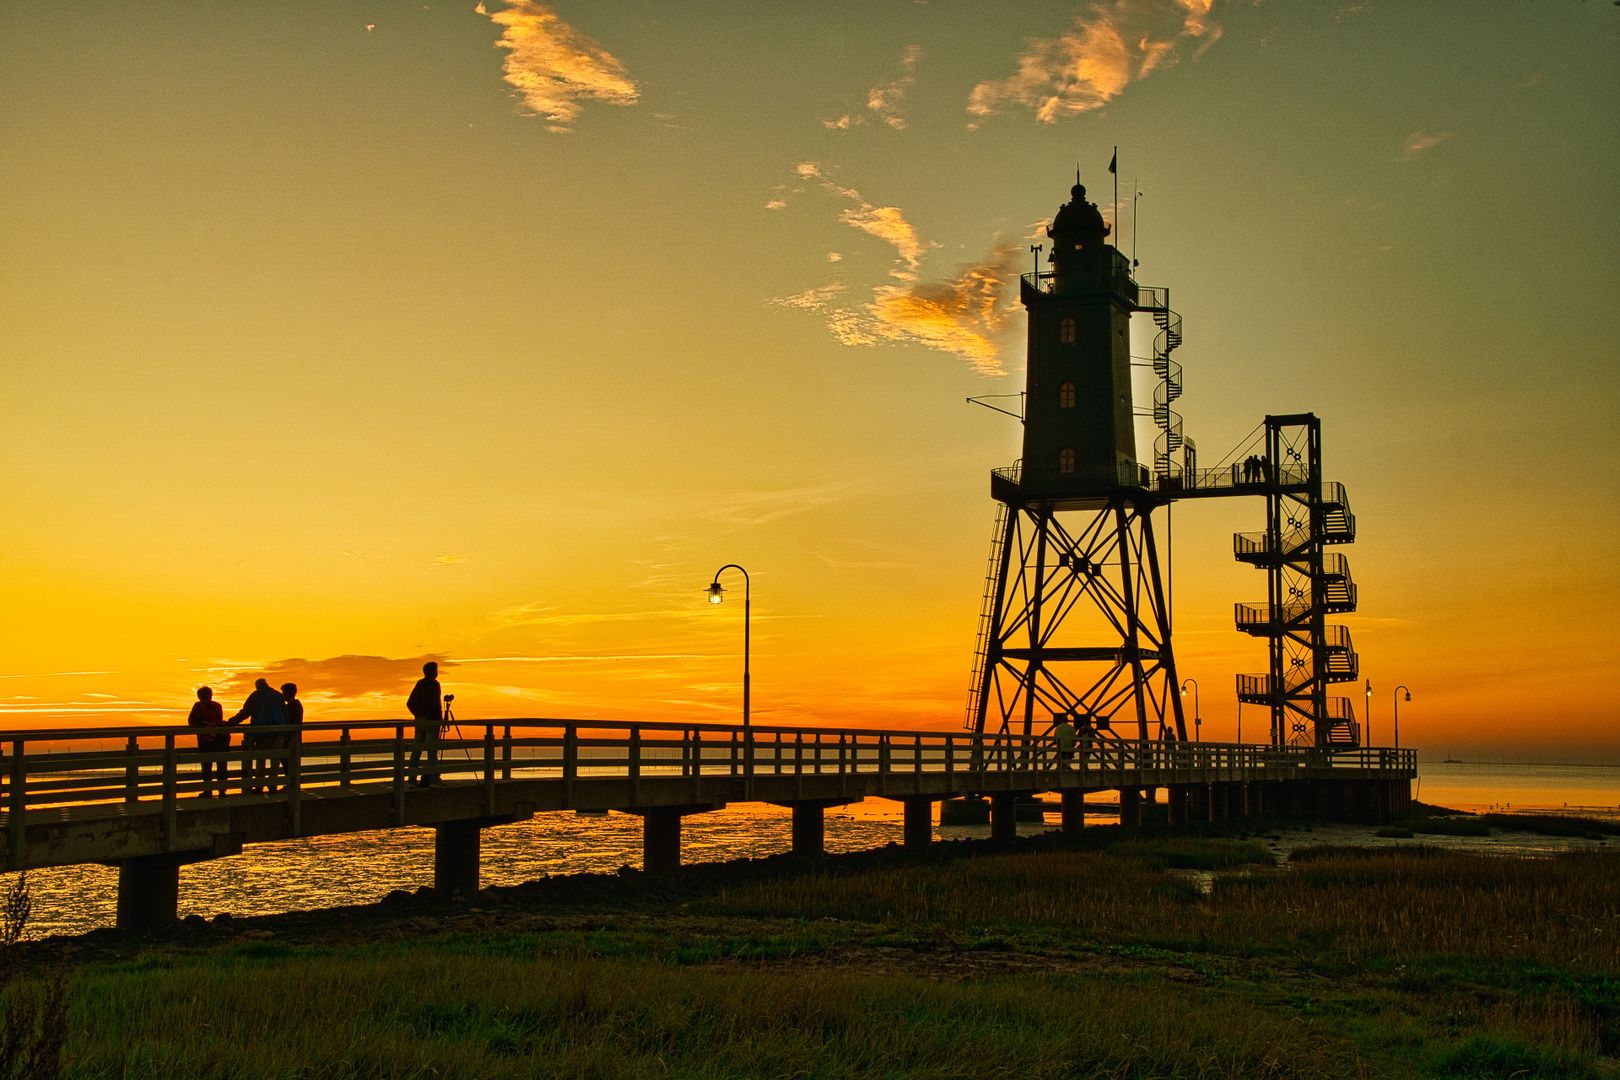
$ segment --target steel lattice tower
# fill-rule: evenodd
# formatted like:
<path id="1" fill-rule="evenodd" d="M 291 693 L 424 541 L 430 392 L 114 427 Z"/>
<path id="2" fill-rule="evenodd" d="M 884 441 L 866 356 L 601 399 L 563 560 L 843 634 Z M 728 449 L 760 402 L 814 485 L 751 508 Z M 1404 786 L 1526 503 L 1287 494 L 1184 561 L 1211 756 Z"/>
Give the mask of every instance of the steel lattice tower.
<path id="1" fill-rule="evenodd" d="M 1129 329 L 1132 312 L 1151 312 L 1160 328 L 1153 365 L 1163 380 L 1154 405 L 1163 432 L 1158 449 L 1166 468 L 1181 445 L 1180 421 L 1168 408 L 1180 390 L 1180 369 L 1168 359 L 1181 340 L 1180 321 L 1168 307 L 1168 291 L 1138 288 L 1127 259 L 1105 241 L 1109 230 L 1079 184 L 1047 232 L 1052 241 L 1051 270 L 1024 275 L 1020 296 L 1030 315 L 1023 457 L 1018 465 L 993 473 L 991 494 L 1001 505 L 993 541 L 967 723 L 975 731 L 1037 733 L 1048 730 L 1059 714 L 1104 737 L 1118 729 L 1128 738 L 1186 738 L 1171 640 L 1170 617 L 1151 515 L 1165 500 L 1136 454 Z"/>

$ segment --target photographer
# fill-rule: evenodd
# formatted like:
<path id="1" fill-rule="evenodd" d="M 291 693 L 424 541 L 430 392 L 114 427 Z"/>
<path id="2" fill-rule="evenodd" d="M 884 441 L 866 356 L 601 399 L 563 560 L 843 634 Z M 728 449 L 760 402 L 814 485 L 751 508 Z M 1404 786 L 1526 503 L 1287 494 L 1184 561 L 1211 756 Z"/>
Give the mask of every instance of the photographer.
<path id="1" fill-rule="evenodd" d="M 415 745 L 410 759 L 409 772 L 418 787 L 426 787 L 440 783 L 438 771 L 438 743 L 443 723 L 438 665 L 430 661 L 423 665 L 423 678 L 416 683 L 407 701 L 407 707 L 416 722 L 415 733 Z M 418 763 L 425 751 L 426 761 L 421 772 L 417 773 Z"/>

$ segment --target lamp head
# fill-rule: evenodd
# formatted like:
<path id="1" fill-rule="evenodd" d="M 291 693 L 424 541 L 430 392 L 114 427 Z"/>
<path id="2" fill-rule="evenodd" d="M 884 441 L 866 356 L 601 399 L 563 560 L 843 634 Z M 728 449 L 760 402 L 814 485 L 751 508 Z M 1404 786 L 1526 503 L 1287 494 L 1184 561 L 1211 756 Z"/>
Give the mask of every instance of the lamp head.
<path id="1" fill-rule="evenodd" d="M 1405 692 L 1404 699 L 1409 702 L 1411 701 L 1411 695 L 1409 690 Z"/>
<path id="2" fill-rule="evenodd" d="M 718 604 L 722 603 L 724 596 L 724 589 L 717 579 L 708 588 L 708 598 L 710 603 L 714 604 Z"/>

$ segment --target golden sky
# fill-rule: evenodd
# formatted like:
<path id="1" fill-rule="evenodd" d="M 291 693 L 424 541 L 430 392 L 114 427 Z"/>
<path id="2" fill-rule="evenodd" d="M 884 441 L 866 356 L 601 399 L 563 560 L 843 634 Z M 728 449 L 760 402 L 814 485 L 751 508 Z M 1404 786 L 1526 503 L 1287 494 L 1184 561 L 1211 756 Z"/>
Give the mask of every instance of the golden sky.
<path id="1" fill-rule="evenodd" d="M 754 702 L 757 721 L 954 728 L 961 718 L 993 512 L 987 473 L 1018 456 L 1018 424 L 963 400 L 1021 389 L 1023 314 L 1011 285 L 1076 170 L 1112 218 L 1109 155 L 1120 147 L 1121 241 L 1186 319 L 1184 416 L 1205 460 L 1217 460 L 1271 412 L 1322 416 L 1329 478 L 1346 482 L 1361 530 L 1350 556 L 1362 607 L 1347 618 L 1375 693 L 1372 738 L 1387 743 L 1391 690 L 1406 683 L 1401 741 L 1438 752 L 1620 759 L 1616 456 L 1608 448 L 1617 402 L 1620 7 L 1602 3 L 1124 0 L 1101 4 L 410 2 L 167 5 L 0 5 L 0 492 L 0 711 L 11 726 L 176 721 L 203 681 L 233 705 L 260 672 L 300 682 L 312 717 L 394 715 L 423 657 L 440 657 L 462 715 L 731 720 L 738 716 L 742 604 L 702 601 L 715 568 L 740 561 L 754 578 Z M 1261 574 L 1232 562 L 1229 533 L 1262 527 L 1262 504 L 1226 499 L 1174 509 L 1178 664 L 1199 683 L 1206 738 L 1235 734 L 1234 672 L 1261 670 L 1264 645 L 1233 631 L 1230 605 L 1264 595 Z"/>

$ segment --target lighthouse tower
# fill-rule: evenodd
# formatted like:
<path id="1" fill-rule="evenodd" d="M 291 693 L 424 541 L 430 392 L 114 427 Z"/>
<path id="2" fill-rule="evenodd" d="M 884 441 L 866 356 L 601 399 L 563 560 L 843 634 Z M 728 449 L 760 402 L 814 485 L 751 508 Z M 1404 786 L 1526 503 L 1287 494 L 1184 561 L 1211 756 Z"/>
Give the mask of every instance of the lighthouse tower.
<path id="1" fill-rule="evenodd" d="M 1180 466 L 1170 460 L 1180 437 L 1179 420 L 1167 408 L 1180 389 L 1179 370 L 1168 358 L 1181 339 L 1179 321 L 1168 308 L 1168 290 L 1140 288 L 1133 280 L 1129 261 L 1108 243 L 1109 227 L 1078 183 L 1050 226 L 1050 270 L 1023 275 L 1020 298 L 1028 311 L 1027 386 L 1022 460 L 992 474 L 992 497 L 999 503 L 966 723 L 975 732 L 1040 734 L 1064 716 L 1098 737 L 1186 739 L 1172 646 L 1170 620 L 1151 516 L 1172 494 Z M 1130 325 L 1134 313 L 1149 313 L 1160 329 L 1152 361 L 1162 380 L 1152 414 L 1163 430 L 1154 462 L 1159 475 L 1137 461 Z"/>
<path id="2" fill-rule="evenodd" d="M 1062 206 L 1047 233 L 1052 242 L 1051 273 L 1022 282 L 1021 298 L 1028 311 L 1027 393 L 1021 481 L 1028 494 L 1060 498 L 1105 494 L 1137 478 L 1131 385 L 1130 320 L 1138 295 L 1127 264 L 1106 241 L 1109 230 L 1096 206 L 1085 201 L 1085 187 L 1076 184 L 1070 202 Z"/>

